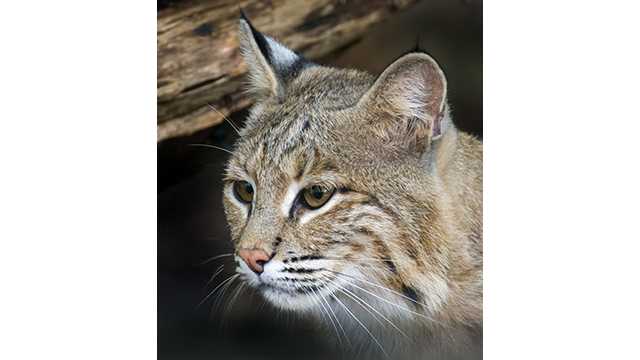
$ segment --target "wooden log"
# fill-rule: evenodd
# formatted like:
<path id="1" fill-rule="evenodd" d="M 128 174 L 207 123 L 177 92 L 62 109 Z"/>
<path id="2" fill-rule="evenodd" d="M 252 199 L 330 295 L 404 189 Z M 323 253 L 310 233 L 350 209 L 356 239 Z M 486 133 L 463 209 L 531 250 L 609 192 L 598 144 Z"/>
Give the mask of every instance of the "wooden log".
<path id="1" fill-rule="evenodd" d="M 369 27 L 396 11 L 406 8 L 418 0 L 291 0 L 199 1 L 195 0 L 178 3 L 159 11 L 157 32 L 158 62 L 157 96 L 158 106 L 158 141 L 174 137 L 187 135 L 199 130 L 219 124 L 229 114 L 249 106 L 251 102 L 242 91 L 246 67 L 240 57 L 237 34 L 239 14 L 241 7 L 255 26 L 310 59 L 317 59 L 338 51 L 352 44 L 364 35 Z"/>

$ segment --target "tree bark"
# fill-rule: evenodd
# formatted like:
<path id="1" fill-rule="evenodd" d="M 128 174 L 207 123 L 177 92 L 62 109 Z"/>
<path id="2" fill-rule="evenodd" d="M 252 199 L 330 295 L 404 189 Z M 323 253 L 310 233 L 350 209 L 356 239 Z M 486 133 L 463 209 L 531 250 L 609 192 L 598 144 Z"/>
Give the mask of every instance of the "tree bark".
<path id="1" fill-rule="evenodd" d="M 418 0 L 320 0 L 294 1 L 290 0 L 200 1 L 180 2 L 158 12 L 157 46 L 158 50 L 157 109 L 158 141 L 174 137 L 186 135 L 221 123 L 226 115 L 249 106 L 251 102 L 243 92 L 243 84 L 246 67 L 240 56 L 237 33 L 239 14 L 241 7 L 257 29 L 271 36 L 310 59 L 316 59 L 344 49 L 364 35 L 368 28 L 394 12 L 408 7 Z"/>

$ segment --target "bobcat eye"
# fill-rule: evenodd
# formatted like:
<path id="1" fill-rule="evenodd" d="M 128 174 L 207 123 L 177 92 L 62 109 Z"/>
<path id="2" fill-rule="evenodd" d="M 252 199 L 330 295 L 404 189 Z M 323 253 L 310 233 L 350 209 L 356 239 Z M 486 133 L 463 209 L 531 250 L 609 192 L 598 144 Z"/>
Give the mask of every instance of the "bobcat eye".
<path id="1" fill-rule="evenodd" d="M 302 198 L 306 206 L 312 209 L 316 209 L 322 206 L 330 199 L 334 192 L 334 189 L 327 189 L 318 185 L 314 185 L 304 189 L 302 194 Z"/>
<path id="2" fill-rule="evenodd" d="M 244 203 L 251 203 L 253 198 L 254 191 L 250 183 L 246 181 L 236 181 L 233 185 L 233 191 L 236 198 L 240 201 Z"/>

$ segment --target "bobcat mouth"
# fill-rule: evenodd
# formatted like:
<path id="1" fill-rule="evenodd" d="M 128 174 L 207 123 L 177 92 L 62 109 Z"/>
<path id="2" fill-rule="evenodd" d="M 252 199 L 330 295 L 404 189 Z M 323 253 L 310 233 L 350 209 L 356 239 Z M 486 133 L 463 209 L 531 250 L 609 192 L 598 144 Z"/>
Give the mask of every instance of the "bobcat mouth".
<path id="1" fill-rule="evenodd" d="M 258 291 L 271 303 L 276 306 L 286 309 L 293 310 L 307 310 L 317 306 L 319 297 L 326 297 L 331 291 L 329 286 L 331 282 L 326 280 L 306 279 L 303 278 L 299 279 L 283 277 L 276 281 L 270 282 L 260 282 L 257 287 Z"/>
<path id="2" fill-rule="evenodd" d="M 267 274 L 257 277 L 257 286 L 258 290 L 279 292 L 291 296 L 296 296 L 307 295 L 314 292 L 321 291 L 327 287 L 330 281 L 323 278 L 307 277 L 311 274 L 323 271 L 325 269 L 303 268 L 298 268 L 284 267 L 277 272 L 272 274 Z"/>
<path id="3" fill-rule="evenodd" d="M 314 308 L 322 298 L 329 298 L 336 288 L 333 282 L 339 278 L 329 269 L 322 266 L 329 265 L 314 261 L 322 258 L 314 256 L 304 256 L 297 258 L 290 258 L 283 261 L 272 260 L 266 263 L 260 273 L 253 272 L 241 258 L 237 259 L 237 272 L 241 274 L 243 279 L 267 300 L 272 304 L 284 309 L 295 310 L 302 310 Z"/>
<path id="4" fill-rule="evenodd" d="M 318 304 L 319 298 L 323 297 L 327 297 L 333 292 L 331 288 L 332 279 L 304 277 L 304 274 L 313 273 L 320 270 L 300 268 L 295 271 L 282 271 L 274 276 L 261 279 L 257 287 L 259 292 L 270 302 L 279 307 L 292 310 L 305 310 L 313 308 Z"/>
<path id="5" fill-rule="evenodd" d="M 259 284 L 258 289 L 260 291 L 271 291 L 282 294 L 292 296 L 292 297 L 310 295 L 314 292 L 321 291 L 327 287 L 326 283 L 321 284 L 305 285 L 302 286 L 298 285 L 294 285 L 290 287 L 285 287 L 277 284 L 269 283 L 265 283 L 263 282 Z"/>

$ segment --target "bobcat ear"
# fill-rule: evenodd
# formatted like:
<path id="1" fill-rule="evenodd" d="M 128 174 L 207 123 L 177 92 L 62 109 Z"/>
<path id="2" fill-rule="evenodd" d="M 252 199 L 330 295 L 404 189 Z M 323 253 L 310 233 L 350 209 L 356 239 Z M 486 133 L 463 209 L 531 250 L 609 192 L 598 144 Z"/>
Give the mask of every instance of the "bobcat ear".
<path id="1" fill-rule="evenodd" d="M 249 77 L 249 92 L 253 93 L 259 96 L 275 96 L 281 99 L 284 95 L 285 89 L 285 82 L 290 76 L 294 76 L 301 66 L 307 63 L 306 60 L 272 38 L 261 33 L 255 29 L 243 12 L 241 12 L 240 27 L 240 46 L 242 55 L 244 60 L 248 65 Z"/>
<path id="2" fill-rule="evenodd" d="M 389 131 L 408 135 L 420 150 L 424 150 L 431 141 L 439 138 L 444 132 L 449 123 L 446 101 L 447 83 L 444 74 L 437 63 L 429 55 L 422 53 L 410 53 L 400 58 L 386 68 L 373 85 L 359 101 L 358 105 L 382 115 L 382 120 L 373 125 L 387 135 L 395 136 L 399 134 L 389 134 Z"/>

